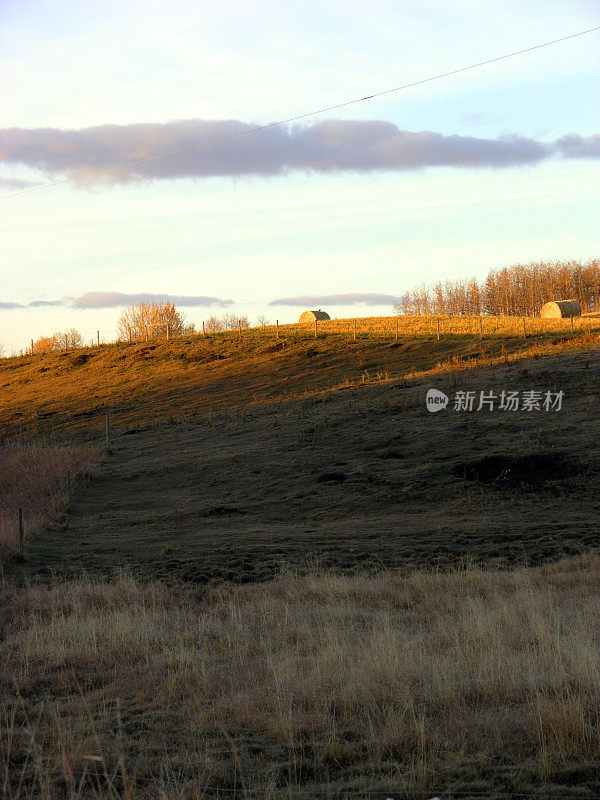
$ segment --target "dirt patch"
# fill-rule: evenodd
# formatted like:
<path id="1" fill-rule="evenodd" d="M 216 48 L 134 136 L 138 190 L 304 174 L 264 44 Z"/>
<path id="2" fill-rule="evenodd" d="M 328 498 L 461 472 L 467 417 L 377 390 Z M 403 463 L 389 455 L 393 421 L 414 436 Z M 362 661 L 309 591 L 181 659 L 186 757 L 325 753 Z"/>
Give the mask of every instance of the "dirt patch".
<path id="1" fill-rule="evenodd" d="M 404 458 L 404 455 L 396 450 L 386 450 L 379 453 L 379 458 L 384 459 L 393 459 L 400 460 Z"/>
<path id="2" fill-rule="evenodd" d="M 494 484 L 512 488 L 527 486 L 532 487 L 540 486 L 549 481 L 556 481 L 575 476 L 581 473 L 582 469 L 581 465 L 564 453 L 548 451 L 518 456 L 514 455 L 489 455 L 479 459 L 459 464 L 454 468 L 454 472 L 469 481 L 475 481 L 482 484 Z"/>
<path id="3" fill-rule="evenodd" d="M 89 353 L 82 353 L 72 358 L 71 363 L 74 366 L 81 366 L 87 363 L 90 357 Z"/>
<path id="4" fill-rule="evenodd" d="M 209 509 L 205 512 L 205 516 L 210 517 L 220 517 L 238 514 L 242 513 L 242 510 L 237 506 L 218 505 L 213 507 Z"/>
<path id="5" fill-rule="evenodd" d="M 347 475 L 342 472 L 331 472 L 322 474 L 316 479 L 320 483 L 339 483 L 343 482 L 347 480 Z"/>

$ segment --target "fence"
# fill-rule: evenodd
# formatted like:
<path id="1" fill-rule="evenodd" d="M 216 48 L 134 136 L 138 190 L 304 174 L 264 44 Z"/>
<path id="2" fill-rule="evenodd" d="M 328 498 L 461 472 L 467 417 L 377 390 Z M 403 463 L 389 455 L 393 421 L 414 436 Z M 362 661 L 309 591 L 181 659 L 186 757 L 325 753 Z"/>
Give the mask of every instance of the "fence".
<path id="1" fill-rule="evenodd" d="M 420 338 L 441 340 L 450 337 L 497 338 L 501 337 L 510 338 L 545 337 L 591 334 L 600 332 L 600 317 L 575 317 L 560 319 L 479 316 L 473 317 L 424 316 L 401 316 L 393 317 L 316 320 L 312 322 L 281 325 L 277 322 L 272 325 L 199 335 L 207 337 L 221 337 L 252 341 L 267 339 L 294 342 L 302 340 L 332 336 L 339 336 L 351 341 L 361 341 L 380 338 L 394 340 Z"/>
<path id="2" fill-rule="evenodd" d="M 0 544 L 23 559 L 28 545 L 48 526 L 58 521 L 72 505 L 78 493 L 87 483 L 95 466 L 106 452 L 110 453 L 113 433 L 110 412 L 106 411 L 96 423 L 84 430 L 65 426 L 60 430 L 54 421 L 52 429 L 40 429 L 40 419 L 21 421 L 10 426 L 5 426 L 0 439 L 0 466 L 4 479 L 2 508 L 0 512 Z"/>
<path id="3" fill-rule="evenodd" d="M 132 344 L 157 340 L 169 341 L 174 339 L 217 338 L 243 340 L 269 339 L 292 341 L 336 334 L 354 341 L 371 338 L 402 338 L 419 337 L 440 339 L 451 336 L 494 337 L 513 337 L 526 338 L 532 336 L 578 335 L 588 333 L 600 332 L 600 315 L 594 315 L 556 319 L 547 319 L 536 317 L 495 317 L 483 315 L 468 317 L 434 316 L 406 316 L 316 320 L 310 323 L 268 324 L 251 327 L 239 326 L 225 330 L 210 331 L 203 320 L 200 331 L 186 334 L 175 334 L 167 323 L 152 324 L 142 329 L 128 328 L 125 338 L 113 330 L 107 335 L 99 330 L 82 338 L 81 343 L 73 347 L 68 340 L 64 343 L 57 342 L 57 349 L 63 352 L 100 347 L 117 343 Z M 14 351 L 12 357 L 46 354 L 36 352 L 34 339 L 30 341 L 29 347 Z"/>

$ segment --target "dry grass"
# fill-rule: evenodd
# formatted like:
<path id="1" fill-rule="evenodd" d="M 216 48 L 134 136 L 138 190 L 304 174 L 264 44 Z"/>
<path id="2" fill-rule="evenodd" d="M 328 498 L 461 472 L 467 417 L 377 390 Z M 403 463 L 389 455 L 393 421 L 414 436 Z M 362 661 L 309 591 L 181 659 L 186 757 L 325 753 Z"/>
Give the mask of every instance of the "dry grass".
<path id="1" fill-rule="evenodd" d="M 156 780 L 178 788 L 161 796 L 215 796 L 207 787 L 238 788 L 267 797 L 286 787 L 293 798 L 298 788 L 410 791 L 554 791 L 588 797 L 599 789 L 600 627 L 600 561 L 592 556 L 535 570 L 488 572 L 470 569 L 449 574 L 380 574 L 376 577 L 320 575 L 304 578 L 285 577 L 267 584 L 210 590 L 205 595 L 193 588 L 168 589 L 161 584 L 141 585 L 124 575 L 110 583 L 81 581 L 19 591 L 5 588 L 2 600 L 4 637 L 1 663 L 3 715 L 0 775 L 6 798 L 76 795 L 80 779 L 95 773 L 100 796 L 134 796 L 127 787 L 136 784 L 135 796 L 159 796 Z"/>
<path id="2" fill-rule="evenodd" d="M 357 337 L 383 336 L 391 338 L 395 336 L 397 329 L 399 337 L 416 336 L 437 337 L 438 325 L 440 336 L 472 336 L 479 337 L 483 331 L 484 337 L 522 337 L 524 323 L 527 336 L 553 336 L 571 333 L 571 319 L 552 319 L 512 317 L 474 316 L 452 317 L 445 315 L 418 315 L 416 316 L 380 317 L 318 321 L 318 331 L 323 334 L 334 333 L 353 336 L 355 323 Z M 573 331 L 576 334 L 600 332 L 600 320 L 585 316 L 573 319 Z M 314 323 L 310 325 L 301 325 L 285 326 L 288 330 L 314 334 Z"/>
<path id="3" fill-rule="evenodd" d="M 99 456 L 98 448 L 87 446 L 61 446 L 37 444 L 27 444 L 23 446 L 13 444 L 0 448 L 0 543 L 14 550 L 18 543 L 18 509 L 22 507 L 27 539 L 37 532 L 49 518 L 64 508 L 67 502 L 67 470 L 71 475 L 73 493 L 87 473 L 93 460 Z"/>
<path id="4" fill-rule="evenodd" d="M 67 427 L 101 438 L 105 408 L 113 410 L 116 424 L 137 424 L 216 412 L 238 406 L 285 400 L 366 382 L 412 377 L 467 366 L 489 366 L 506 361 L 559 353 L 565 350 L 588 349 L 598 345 L 600 326 L 596 320 L 575 319 L 575 336 L 571 335 L 569 320 L 528 320 L 528 337 L 523 340 L 521 318 L 484 318 L 484 339 L 479 338 L 479 318 L 440 319 L 441 339 L 437 342 L 435 317 L 398 318 L 399 340 L 395 340 L 396 317 L 357 320 L 357 340 L 353 341 L 353 320 L 332 320 L 321 323 L 317 340 L 309 327 L 296 325 L 280 326 L 280 339 L 276 341 L 273 327 L 248 329 L 239 340 L 235 332 L 132 344 L 122 343 L 64 353 L 0 359 L 0 381 L 12 388 L 0 398 L 0 437 L 17 438 L 20 419 L 32 435 L 55 435 Z"/>
<path id="5" fill-rule="evenodd" d="M 395 338 L 396 330 L 401 338 L 417 336 L 437 338 L 438 326 L 441 337 L 450 336 L 483 336 L 522 337 L 524 328 L 527 336 L 553 336 L 571 334 L 571 318 L 551 319 L 536 317 L 491 316 L 408 315 L 398 316 L 319 320 L 317 324 L 318 335 L 337 334 L 353 339 L 355 329 L 358 338 L 374 338 L 378 337 Z M 314 321 L 279 326 L 279 339 L 296 341 L 314 338 Z M 600 333 L 600 321 L 597 315 L 591 314 L 573 318 L 573 333 Z M 246 329 L 242 333 L 242 338 L 257 341 L 275 339 L 277 327 L 269 325 Z M 238 337 L 238 331 L 227 331 L 211 335 L 236 341 Z"/>

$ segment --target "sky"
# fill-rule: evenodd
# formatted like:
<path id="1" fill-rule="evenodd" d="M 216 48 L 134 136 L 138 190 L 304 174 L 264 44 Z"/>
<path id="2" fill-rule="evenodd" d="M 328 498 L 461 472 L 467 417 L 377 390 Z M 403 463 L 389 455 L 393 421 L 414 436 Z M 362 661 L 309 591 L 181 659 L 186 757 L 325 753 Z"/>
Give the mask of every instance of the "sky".
<path id="1" fill-rule="evenodd" d="M 347 0 L 237 2 L 233 0 L 81 2 L 62 0 L 0 0 L 0 80 L 3 110 L 0 133 L 0 344 L 9 355 L 38 337 L 76 326 L 88 341 L 99 331 L 102 341 L 114 339 L 121 307 L 139 298 L 173 298 L 190 323 L 231 312 L 291 323 L 306 306 L 323 307 L 334 317 L 392 314 L 394 301 L 410 288 L 440 280 L 484 275 L 492 268 L 538 260 L 599 258 L 600 207 L 600 31 L 440 79 L 260 131 L 251 129 L 450 71 L 600 25 L 597 0 L 372 0 L 369 4 Z M 22 189 L 57 181 L 56 186 L 10 196 Z M 115 171 L 111 167 L 142 159 L 137 165 Z"/>

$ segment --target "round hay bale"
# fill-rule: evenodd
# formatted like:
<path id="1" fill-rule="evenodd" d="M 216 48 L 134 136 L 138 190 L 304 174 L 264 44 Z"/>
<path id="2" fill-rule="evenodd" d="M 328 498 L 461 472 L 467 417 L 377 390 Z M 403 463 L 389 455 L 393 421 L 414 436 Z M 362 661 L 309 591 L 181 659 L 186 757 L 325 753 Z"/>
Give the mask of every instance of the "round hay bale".
<path id="1" fill-rule="evenodd" d="M 540 312 L 540 317 L 545 318 L 566 318 L 580 316 L 582 312 L 580 304 L 575 300 L 570 300 L 550 301 L 543 305 Z"/>
<path id="2" fill-rule="evenodd" d="M 327 312 L 320 310 L 307 310 L 300 315 L 299 322 L 300 323 L 314 322 L 316 320 L 328 320 L 331 318 Z"/>

